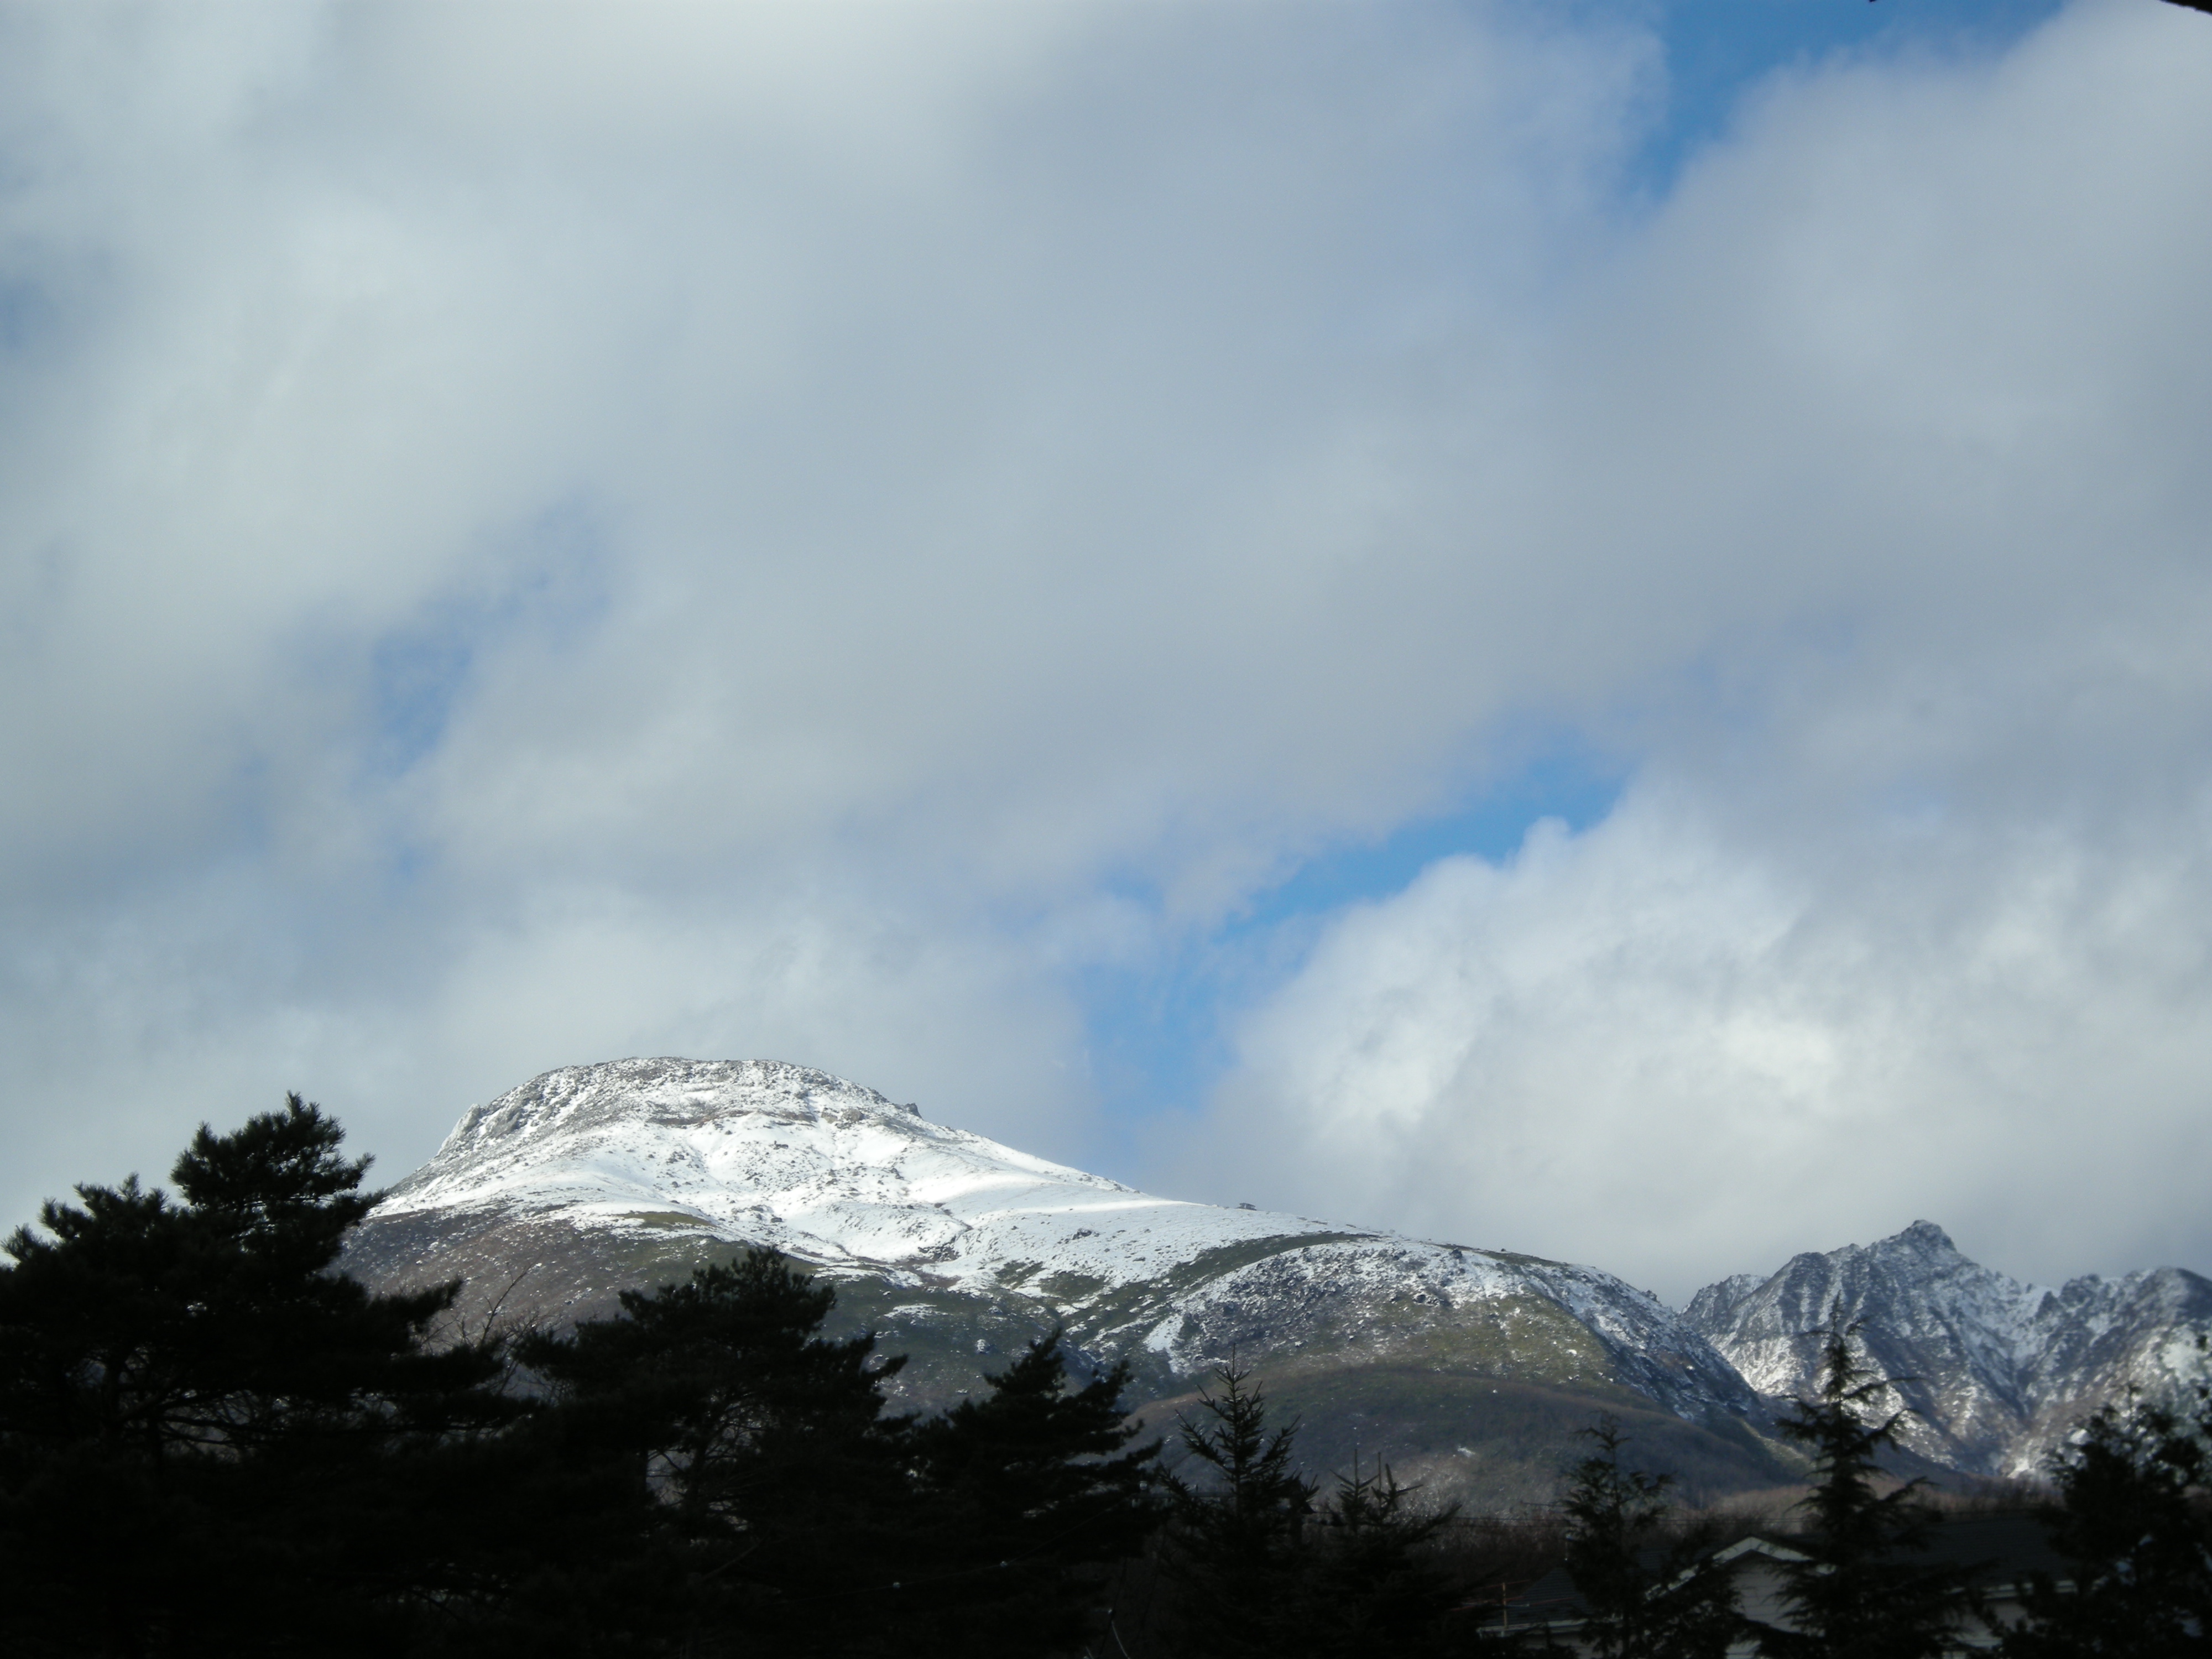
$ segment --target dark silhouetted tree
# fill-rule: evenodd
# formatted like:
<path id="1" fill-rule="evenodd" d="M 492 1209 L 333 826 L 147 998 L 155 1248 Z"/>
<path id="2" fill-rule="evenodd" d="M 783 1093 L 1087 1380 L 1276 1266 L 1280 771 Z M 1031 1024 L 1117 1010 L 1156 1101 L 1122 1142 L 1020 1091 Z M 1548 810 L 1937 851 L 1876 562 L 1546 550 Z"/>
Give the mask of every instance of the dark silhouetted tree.
<path id="1" fill-rule="evenodd" d="M 1309 1553 L 1299 1590 L 1301 1638 L 1292 1651 L 1322 1659 L 1364 1659 L 1364 1656 L 1415 1656 L 1459 1649 L 1445 1631 L 1444 1618 L 1462 1600 L 1459 1583 L 1444 1570 L 1432 1544 L 1457 1516 L 1457 1506 L 1425 1504 L 1378 1458 L 1373 1468 L 1340 1475 L 1306 1535 Z"/>
<path id="2" fill-rule="evenodd" d="M 1705 1566 L 1704 1539 L 1669 1533 L 1671 1477 L 1621 1467 L 1620 1452 L 1626 1441 L 1617 1419 L 1607 1414 L 1583 1433 L 1595 1449 L 1577 1463 L 1562 1505 L 1567 1524 L 1565 1564 L 1589 1614 L 1577 1635 L 1583 1650 L 1599 1659 L 1721 1659 L 1744 1626 L 1735 1610 L 1735 1586 L 1728 1571 Z"/>
<path id="3" fill-rule="evenodd" d="M 2052 1544 L 2069 1564 L 2069 1583 L 2062 1587 L 2040 1574 L 2026 1598 L 2027 1620 L 2007 1636 L 2003 1651 L 2015 1659 L 2154 1659 L 2212 1652 L 2212 1521 L 2200 1495 L 2212 1480 L 2205 1435 L 2212 1419 L 2201 1396 L 2195 1414 L 2142 1400 L 2103 1408 L 2089 1418 L 2052 1467 L 2061 1503 L 2045 1517 Z"/>
<path id="4" fill-rule="evenodd" d="M 459 1287 L 380 1297 L 331 1270 L 343 1236 L 376 1198 L 358 1189 L 368 1162 L 342 1158 L 340 1127 L 295 1096 L 228 1136 L 203 1127 L 173 1170 L 183 1202 L 137 1182 L 77 1188 L 78 1204 L 51 1201 L 9 1241 L 0 1285 L 0 1645 L 16 1652 L 203 1653 L 386 1651 L 411 1619 L 410 1597 L 439 1593 L 425 1528 L 394 1493 L 430 1449 L 513 1415 L 492 1388 L 496 1356 L 468 1344 L 429 1352 L 425 1333 Z"/>
<path id="5" fill-rule="evenodd" d="M 1168 1477 L 1174 1516 L 1163 1542 L 1161 1568 L 1174 1593 L 1174 1622 L 1183 1645 L 1193 1652 L 1223 1656 L 1293 1653 L 1303 1637 L 1300 1595 L 1312 1498 L 1318 1486 L 1298 1473 L 1294 1458 L 1297 1422 L 1269 1430 L 1263 1390 L 1250 1382 L 1251 1371 L 1232 1364 L 1216 1371 L 1219 1392 L 1201 1389 L 1198 1417 L 1182 1419 L 1178 1437 L 1187 1456 Z"/>
<path id="6" fill-rule="evenodd" d="M 1803 1506 L 1808 1526 L 1795 1543 L 1805 1559 L 1784 1568 L 1783 1599 L 1790 1628 L 1760 1627 L 1759 1651 L 1775 1659 L 1936 1659 L 1949 1650 L 1951 1634 L 1973 1606 L 1960 1570 L 1920 1559 L 1935 1520 L 1920 1495 L 1921 1480 L 1890 1485 L 1880 1473 L 1877 1454 L 1895 1445 L 1905 1413 L 1882 1409 L 1893 1382 L 1870 1370 L 1859 1357 L 1856 1322 L 1845 1323 L 1840 1303 L 1825 1339 L 1820 1386 L 1814 1396 L 1800 1400 L 1779 1426 L 1812 1455 L 1811 1492 Z"/>
<path id="7" fill-rule="evenodd" d="M 835 1293 L 764 1250 L 696 1270 L 688 1282 L 623 1294 L 621 1316 L 581 1323 L 568 1336 L 538 1334 L 519 1346 L 523 1362 L 554 1385 L 557 1406 L 543 1429 L 579 1467 L 619 1468 L 629 1494 L 626 1525 L 605 1518 L 593 1532 L 604 1542 L 571 1559 L 563 1575 L 574 1601 L 572 1624 L 696 1645 L 744 1636 L 760 1650 L 788 1654 L 874 1652 L 902 1618 L 890 1587 L 929 1562 L 906 1419 L 885 1418 L 882 1385 L 904 1362 L 875 1357 L 872 1335 L 832 1340 L 819 1334 Z"/>
<path id="8" fill-rule="evenodd" d="M 1062 1335 L 1056 1331 L 1035 1341 L 1006 1371 L 988 1377 L 988 1393 L 915 1426 L 915 1455 L 931 1528 L 939 1543 L 937 1565 L 908 1600 L 926 1601 L 938 1610 L 933 1628 L 961 1651 L 979 1656 L 1074 1651 L 1081 1645 L 1086 1611 L 1112 1565 L 1138 1554 L 1160 1516 L 1158 1441 L 1132 1447 L 1141 1429 L 1128 1420 L 1122 1401 L 1129 1380 L 1126 1362 L 1072 1387 Z"/>
<path id="9" fill-rule="evenodd" d="M 1198 1413 L 1180 1423 L 1184 1458 L 1169 1477 L 1173 1513 L 1160 1541 L 1158 1564 L 1170 1589 L 1170 1652 L 1213 1656 L 1269 1655 L 1274 1659 L 1351 1659 L 1386 1655 L 1402 1659 L 1453 1649 L 1445 1620 L 1463 1597 L 1434 1545 L 1456 1516 L 1456 1507 L 1426 1505 L 1381 1462 L 1338 1476 L 1330 1496 L 1316 1507 L 1317 1483 L 1300 1473 L 1295 1456 L 1297 1423 L 1270 1429 L 1265 1395 L 1248 1369 L 1233 1364 L 1216 1371 L 1218 1389 L 1201 1389 Z"/>

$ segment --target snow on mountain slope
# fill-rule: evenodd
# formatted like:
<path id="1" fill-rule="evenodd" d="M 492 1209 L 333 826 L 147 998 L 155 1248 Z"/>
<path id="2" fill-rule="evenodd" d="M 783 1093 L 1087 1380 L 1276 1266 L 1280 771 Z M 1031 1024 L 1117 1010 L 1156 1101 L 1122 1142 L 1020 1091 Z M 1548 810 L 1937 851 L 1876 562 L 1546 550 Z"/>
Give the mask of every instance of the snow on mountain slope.
<path id="1" fill-rule="evenodd" d="M 553 1071 L 465 1115 L 430 1163 L 394 1187 L 348 1244 L 347 1269 L 382 1287 L 463 1279 L 462 1322 L 555 1323 L 614 1312 L 617 1291 L 662 1282 L 745 1244 L 777 1248 L 831 1276 L 843 1320 L 871 1327 L 911 1362 L 893 1386 L 903 1403 L 928 1408 L 967 1390 L 993 1358 L 1057 1326 L 1092 1364 L 1129 1360 L 1137 1399 L 1173 1401 L 1231 1357 L 1261 1370 L 1290 1409 L 1304 1411 L 1318 1470 L 1356 1449 L 1389 1449 L 1402 1472 L 1486 1501 L 1546 1496 L 1575 1429 L 1601 1409 L 1635 1414 L 1640 1443 L 1714 1491 L 1784 1478 L 1755 1433 L 1771 1402 L 1811 1388 L 1820 1339 L 1838 1302 L 1915 1412 L 1909 1443 L 1936 1462 L 1985 1474 L 2030 1472 L 2082 1413 L 2133 1384 L 2156 1394 L 2202 1375 L 2200 1337 L 2212 1332 L 2212 1281 L 2172 1268 L 2049 1288 L 2020 1283 L 1967 1260 L 1934 1224 L 1707 1286 L 1680 1316 L 1607 1273 L 1503 1251 L 1425 1242 L 1292 1215 L 1162 1199 L 935 1122 L 866 1088 L 795 1065 L 636 1059 Z"/>
<path id="2" fill-rule="evenodd" d="M 1738 1275 L 1699 1291 L 1684 1316 L 1765 1395 L 1790 1397 L 1814 1387 L 1820 1338 L 1839 1304 L 1846 1320 L 1857 1320 L 1872 1363 L 1900 1381 L 1898 1395 L 1915 1413 L 1905 1437 L 1915 1451 L 1957 1468 L 1988 1474 L 2031 1474 L 2078 1418 L 2132 1386 L 2154 1395 L 2191 1382 L 2204 1373 L 2199 1338 L 2212 1334 L 2212 1282 L 2181 1269 L 2162 1268 L 2106 1280 L 2090 1275 L 2057 1289 L 2023 1283 L 1968 1260 L 1940 1227 L 1923 1220 L 1877 1243 L 1796 1256 L 1771 1276 Z"/>
<path id="3" fill-rule="evenodd" d="M 608 1310 L 613 1287 L 665 1275 L 687 1248 L 769 1245 L 833 1273 L 848 1299 L 908 1345 L 954 1329 L 987 1352 L 991 1318 L 1029 1317 L 1032 1328 L 1060 1324 L 1096 1358 L 1136 1360 L 1160 1393 L 1235 1356 L 1283 1366 L 1395 1364 L 1534 1379 L 1564 1388 L 1624 1387 L 1688 1421 L 1753 1413 L 1758 1401 L 1709 1344 L 1648 1295 L 1592 1268 L 1338 1227 L 1301 1216 L 1163 1199 L 933 1122 L 872 1091 L 814 1070 L 774 1062 L 652 1059 L 562 1068 L 467 1113 L 431 1161 L 389 1192 L 348 1252 L 350 1269 L 378 1283 L 470 1279 L 470 1316 L 483 1319 L 510 1294 L 542 1320 Z"/>
<path id="4" fill-rule="evenodd" d="M 1304 1218 L 1161 1199 L 923 1119 L 915 1109 L 821 1073 L 781 1063 L 633 1060 L 552 1071 L 465 1116 L 431 1162 L 391 1191 L 379 1213 L 496 1209 L 518 1217 L 559 1214 L 577 1225 L 662 1231 L 687 1222 L 714 1236 L 771 1246 L 823 1266 L 854 1267 L 971 1289 L 995 1289 L 999 1267 L 1016 1261 L 1123 1284 L 1225 1244 L 1333 1231 Z"/>

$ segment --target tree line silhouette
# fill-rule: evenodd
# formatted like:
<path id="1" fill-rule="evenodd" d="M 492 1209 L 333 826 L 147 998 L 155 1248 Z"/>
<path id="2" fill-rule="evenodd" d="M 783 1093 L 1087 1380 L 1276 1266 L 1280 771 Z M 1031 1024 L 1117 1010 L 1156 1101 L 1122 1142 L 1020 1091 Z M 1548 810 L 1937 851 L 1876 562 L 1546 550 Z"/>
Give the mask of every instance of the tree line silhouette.
<path id="1" fill-rule="evenodd" d="M 161 1188 L 83 1186 L 10 1237 L 0 1277 L 0 1655 L 221 1656 L 903 1656 L 1415 1659 L 1516 1639 L 1494 1629 L 1475 1584 L 1498 1572 L 1498 1552 L 1471 1563 L 1454 1510 L 1424 1504 L 1378 1462 L 1320 1487 L 1296 1463 L 1296 1423 L 1270 1426 L 1262 1390 L 1232 1364 L 1176 1426 L 1175 1467 L 1125 1414 L 1126 1367 L 1076 1378 L 1057 1333 L 1037 1340 L 976 1395 L 932 1417 L 891 1413 L 884 1389 L 903 1360 L 823 1333 L 834 1291 L 764 1251 L 622 1299 L 619 1316 L 514 1338 L 433 1336 L 460 1286 L 379 1296 L 334 1270 L 344 1236 L 375 1203 L 336 1122 L 298 1097 L 226 1135 L 202 1126 Z M 1941 1653 L 1972 1586 L 1917 1554 L 1933 1521 L 1916 1487 L 1876 1478 L 1897 1427 L 1839 1322 L 1819 1394 L 1782 1425 L 1808 1449 L 1814 1469 L 1785 1629 L 1751 1633 L 1705 1536 L 1672 1525 L 1666 1479 L 1623 1467 L 1619 1426 L 1602 1420 L 1568 1488 L 1556 1541 L 1584 1608 L 1577 1648 L 1620 1659 L 1707 1659 L 1750 1635 L 1778 1659 L 1911 1659 Z M 2212 1539 L 2203 1503 L 2212 1407 L 2134 1402 L 2092 1417 L 2057 1468 L 2051 1534 L 2073 1578 L 2038 1584 L 2005 1650 L 2022 1659 L 2204 1652 L 2212 1625 Z"/>
<path id="2" fill-rule="evenodd" d="M 1909 1413 L 1883 1409 L 1896 1380 L 1869 1370 L 1839 1302 L 1824 1338 L 1820 1384 L 1778 1425 L 1808 1454 L 1808 1492 L 1788 1534 L 1774 1618 L 1755 1619 L 1739 1605 L 1737 1582 L 1711 1523 L 1673 1524 L 1666 1478 L 1622 1467 L 1618 1425 L 1605 1419 L 1588 1431 L 1595 1449 L 1577 1466 L 1565 1499 L 1565 1563 L 1580 1601 L 1568 1645 L 1552 1630 L 1530 1631 L 1513 1644 L 1540 1651 L 1572 1650 L 1598 1659 L 1722 1659 L 1731 1653 L 1769 1659 L 1936 1659 L 1970 1652 L 1998 1652 L 2010 1659 L 2174 1659 L 2212 1653 L 2212 1389 L 2198 1385 L 2191 1408 L 2130 1395 L 2084 1419 L 2049 1466 L 2053 1495 L 2034 1510 L 2063 1571 L 1944 1559 L 1929 1548 L 1943 1521 L 1922 1477 L 1899 1482 L 1881 1469 Z M 2019 1587 L 2012 1607 L 1992 1607 L 1982 1586 L 2000 1578 Z"/>
<path id="3" fill-rule="evenodd" d="M 1306 1620 L 1318 1652 L 1358 1652 L 1362 1632 L 1409 1626 L 1408 1607 L 1441 1611 L 1450 1593 L 1409 1562 L 1434 1527 L 1383 1474 L 1351 1480 L 1326 1504 L 1289 1466 L 1290 1429 L 1257 1443 L 1265 1407 L 1237 1372 L 1182 1437 L 1206 1484 L 1177 1479 L 1124 1414 L 1125 1367 L 1075 1382 L 1056 1333 L 1035 1343 L 975 1397 L 929 1418 L 889 1412 L 883 1387 L 904 1362 L 877 1353 L 873 1337 L 823 1337 L 835 1293 L 770 1253 L 750 1253 L 650 1292 L 624 1292 L 620 1316 L 507 1339 L 432 1340 L 461 1287 L 378 1296 L 334 1270 L 344 1236 L 375 1203 L 336 1122 L 298 1097 L 227 1135 L 201 1127 L 161 1189 L 84 1185 L 10 1237 L 0 1277 L 0 1654 L 396 1656 L 1041 1655 L 1083 1651 L 1123 1563 L 1149 1559 L 1167 1590 L 1166 1627 L 1209 1643 L 1261 1597 L 1270 1621 L 1297 1621 L 1308 1565 L 1325 1561 L 1328 1607 Z"/>

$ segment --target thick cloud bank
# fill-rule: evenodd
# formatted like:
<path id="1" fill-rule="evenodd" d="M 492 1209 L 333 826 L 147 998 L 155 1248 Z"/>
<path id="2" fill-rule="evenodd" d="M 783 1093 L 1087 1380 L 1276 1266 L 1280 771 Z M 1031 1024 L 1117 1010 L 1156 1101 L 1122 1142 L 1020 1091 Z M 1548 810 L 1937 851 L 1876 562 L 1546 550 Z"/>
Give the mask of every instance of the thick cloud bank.
<path id="1" fill-rule="evenodd" d="M 2085 0 L 2002 54 L 1891 53 L 1805 65 L 1767 85 L 1661 200 L 1633 185 L 1668 86 L 1659 43 L 1603 11 L 1530 5 L 0 8 L 0 1044 L 8 1057 L 10 1213 L 75 1178 L 156 1167 L 191 1127 L 307 1088 L 399 1172 L 459 1110 L 550 1065 L 642 1052 L 774 1056 L 830 1067 L 1018 1145 L 1224 1197 L 1273 1196 L 1687 1282 L 1932 1213 L 1993 1263 L 2024 1273 L 2212 1257 L 2183 1188 L 2203 1053 L 2212 386 L 2212 223 L 2197 207 L 2212 150 L 2212 28 L 2153 0 Z M 1235 1064 L 1196 1129 L 1102 1121 L 1086 975 L 1142 975 L 1206 939 L 1305 860 L 1462 802 L 1531 758 L 1531 732 L 1614 757 L 1632 781 L 1610 820 L 1495 869 L 1456 860 L 1339 918 L 1237 1018 Z"/>
<path id="2" fill-rule="evenodd" d="M 1621 720 L 1650 733 L 1645 771 L 1607 823 L 1575 840 L 1542 829 L 1506 867 L 1447 861 L 1396 898 L 1342 918 L 1291 985 L 1248 1019 L 1216 1146 L 1269 1149 L 1282 1197 L 1554 1254 L 1598 1254 L 1679 1295 L 1705 1279 L 1940 1216 L 1972 1250 L 2018 1273 L 2052 1275 L 2212 1256 L 2212 1232 L 2191 1200 L 2212 1131 L 2212 477 L 2191 454 L 2212 416 L 2212 327 L 2188 292 L 2212 273 L 2212 222 L 2183 210 L 2186 175 L 2212 159 L 2203 42 L 2115 5 L 2079 9 L 2003 62 L 1966 71 L 1878 66 L 1779 86 L 1606 276 L 1549 457 L 1582 434 L 1588 471 L 1545 528 L 1619 560 L 1589 619 L 1645 641 L 1678 617 L 1698 622 L 1671 682 L 1627 694 Z"/>
<path id="3" fill-rule="evenodd" d="M 2024 830 L 1907 815 L 1852 843 L 1814 823 L 1770 836 L 1734 831 L 1686 793 L 1653 789 L 1633 795 L 1606 824 L 1577 839 L 1542 825 L 1508 868 L 1460 859 L 1436 865 L 1407 893 L 1340 921 L 1298 979 L 1251 1022 L 1217 1134 L 1262 1161 L 1269 1192 L 1319 1209 L 1544 1255 L 1601 1254 L 1678 1298 L 1726 1266 L 1770 1267 L 1796 1250 L 1875 1237 L 1932 1213 L 2008 1265 L 2051 1276 L 2131 1261 L 2203 1260 L 2204 1239 L 2191 1197 L 2212 1153 L 2212 1023 L 2203 919 L 2212 904 L 2212 800 L 2116 836 L 2052 821 Z"/>

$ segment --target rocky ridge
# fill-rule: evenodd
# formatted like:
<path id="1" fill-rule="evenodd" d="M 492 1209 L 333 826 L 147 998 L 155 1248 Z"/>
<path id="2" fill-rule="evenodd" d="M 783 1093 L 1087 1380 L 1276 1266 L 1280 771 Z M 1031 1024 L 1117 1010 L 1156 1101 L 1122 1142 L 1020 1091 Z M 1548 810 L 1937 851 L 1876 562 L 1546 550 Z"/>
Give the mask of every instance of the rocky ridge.
<path id="1" fill-rule="evenodd" d="M 2201 1340 L 2212 1334 L 2212 1281 L 2174 1267 L 2040 1287 L 1978 1266 L 1932 1223 L 1706 1286 L 1680 1316 L 1606 1272 L 1495 1249 L 1410 1238 L 1291 1214 L 1174 1200 L 1017 1152 L 827 1073 L 776 1062 L 638 1059 L 556 1070 L 466 1114 L 431 1161 L 392 1189 L 349 1244 L 346 1267 L 380 1287 L 463 1279 L 461 1327 L 556 1325 L 615 1312 L 619 1291 L 665 1281 L 749 1246 L 781 1249 L 835 1281 L 845 1328 L 868 1327 L 910 1362 L 893 1384 L 902 1404 L 925 1409 L 948 1404 L 1038 1334 L 1063 1328 L 1084 1365 L 1130 1362 L 1138 1401 L 1170 1414 L 1231 1357 L 1259 1373 L 1285 1413 L 1304 1413 L 1309 1464 L 1319 1474 L 1379 1451 L 1408 1477 L 1484 1503 L 1546 1499 L 1580 1429 L 1602 1410 L 1623 1419 L 1643 1464 L 1676 1472 L 1692 1498 L 1790 1480 L 1790 1457 L 1770 1439 L 1774 1414 L 1814 1384 L 1820 1337 L 1839 1304 L 1911 1413 L 1905 1441 L 1929 1464 L 1988 1476 L 2032 1474 L 2082 1415 L 2132 1387 L 2157 1395 L 2207 1375 Z"/>
<path id="2" fill-rule="evenodd" d="M 2212 1337 L 2212 1280 L 2170 1267 L 2109 1279 L 2087 1275 L 2055 1288 L 2024 1283 L 1967 1259 L 1940 1226 L 1922 1220 L 1877 1243 L 1798 1255 L 1771 1275 L 1741 1274 L 1704 1288 L 1684 1315 L 1771 1402 L 1808 1392 L 1814 1387 L 1820 1340 L 1839 1306 L 1846 1321 L 1858 1321 L 1871 1363 L 1899 1382 L 1896 1400 L 1912 1412 L 1903 1435 L 1910 1449 L 1946 1467 L 1993 1476 L 2034 1475 L 2079 1419 L 2133 1387 L 2154 1398 L 2189 1388 L 2208 1374 L 2203 1340 Z"/>
<path id="3" fill-rule="evenodd" d="M 618 1290 L 681 1275 L 693 1264 L 749 1246 L 772 1246 L 833 1277 L 845 1317 L 878 1328 L 886 1348 L 914 1357 L 899 1384 L 912 1405 L 939 1405 L 975 1385 L 981 1370 L 1041 1331 L 1060 1325 L 1091 1364 L 1129 1359 L 1142 1397 L 1172 1404 L 1233 1354 L 1308 1418 L 1307 1446 L 1322 1462 L 1358 1442 L 1448 1487 L 1536 1495 L 1577 1427 L 1602 1408 L 1637 1422 L 1656 1453 L 1717 1488 L 1772 1480 L 1776 1468 L 1755 1431 L 1759 1399 L 1704 1337 L 1651 1297 L 1595 1268 L 1334 1225 L 1306 1217 L 1164 1199 L 943 1126 L 861 1086 L 795 1065 L 655 1059 L 562 1068 L 465 1114 L 432 1161 L 391 1190 L 349 1247 L 347 1268 L 380 1285 L 465 1279 L 462 1323 L 555 1323 L 612 1312 Z"/>

